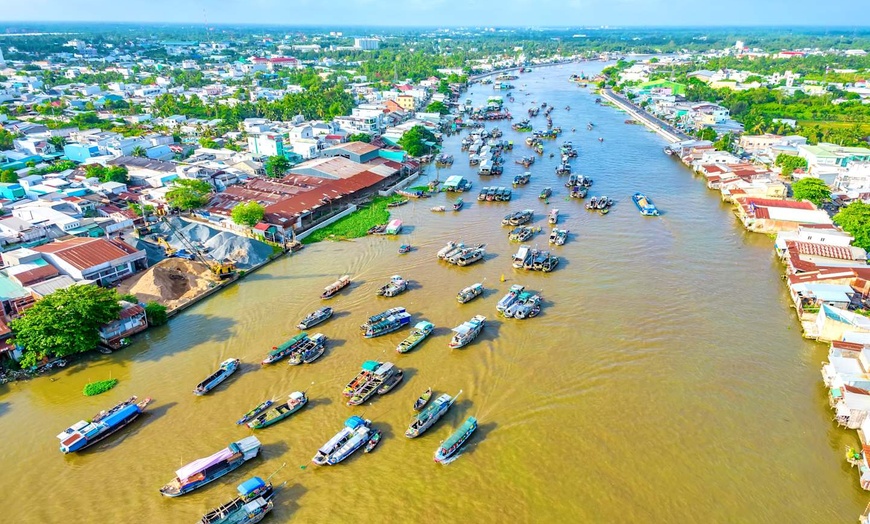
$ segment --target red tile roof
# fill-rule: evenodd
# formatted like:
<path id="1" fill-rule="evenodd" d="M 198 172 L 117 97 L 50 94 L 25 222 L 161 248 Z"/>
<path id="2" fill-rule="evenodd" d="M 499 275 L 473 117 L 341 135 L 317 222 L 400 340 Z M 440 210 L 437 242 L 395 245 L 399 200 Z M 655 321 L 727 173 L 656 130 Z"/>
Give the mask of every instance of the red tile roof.
<path id="1" fill-rule="evenodd" d="M 133 247 L 120 240 L 100 238 L 74 238 L 66 241 L 58 241 L 33 248 L 34 251 L 53 254 L 79 270 L 85 270 L 101 264 L 108 263 L 137 252 Z"/>
<path id="2" fill-rule="evenodd" d="M 787 241 L 786 244 L 790 249 L 793 245 L 799 254 L 812 255 L 851 261 L 855 260 L 849 247 L 843 246 L 834 246 L 826 244 L 808 242 L 794 241 Z"/>

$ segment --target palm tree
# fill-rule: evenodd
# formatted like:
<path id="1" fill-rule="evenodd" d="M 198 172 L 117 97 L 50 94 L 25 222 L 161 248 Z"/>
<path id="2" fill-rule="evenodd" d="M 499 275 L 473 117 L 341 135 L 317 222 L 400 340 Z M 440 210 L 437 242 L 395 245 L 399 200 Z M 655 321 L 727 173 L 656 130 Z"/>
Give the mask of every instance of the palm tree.
<path id="1" fill-rule="evenodd" d="M 137 157 L 144 157 L 148 155 L 146 155 L 146 151 L 143 147 L 139 146 L 137 146 L 132 149 L 131 154 L 132 156 Z"/>

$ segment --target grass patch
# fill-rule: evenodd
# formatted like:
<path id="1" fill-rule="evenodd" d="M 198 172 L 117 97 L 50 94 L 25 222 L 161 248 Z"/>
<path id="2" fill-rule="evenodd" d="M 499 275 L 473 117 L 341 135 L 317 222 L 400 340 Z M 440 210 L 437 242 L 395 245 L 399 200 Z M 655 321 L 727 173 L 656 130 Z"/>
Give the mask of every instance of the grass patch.
<path id="1" fill-rule="evenodd" d="M 105 380 L 93 382 L 86 385 L 83 390 L 83 394 L 86 396 L 91 396 L 98 395 L 107 391 L 108 391 L 117 385 L 118 381 L 117 379 L 109 379 Z"/>
<path id="2" fill-rule="evenodd" d="M 810 128 L 814 126 L 818 126 L 822 129 L 837 129 L 852 128 L 857 124 L 859 125 L 862 132 L 870 134 L 870 123 L 839 121 L 821 121 L 799 120 L 798 124 L 804 128 Z"/>
<path id="3" fill-rule="evenodd" d="M 386 205 L 394 201 L 402 200 L 402 196 L 392 195 L 388 197 L 376 197 L 369 203 L 361 207 L 353 213 L 329 225 L 314 232 L 302 240 L 302 244 L 312 244 L 324 240 L 344 240 L 364 237 L 372 226 L 389 222 L 390 213 Z"/>
<path id="4" fill-rule="evenodd" d="M 430 191 L 430 187 L 427 185 L 423 185 L 419 186 L 416 186 L 408 188 L 407 187 L 407 191 L 412 192 L 417 192 L 419 191 L 426 192 Z"/>

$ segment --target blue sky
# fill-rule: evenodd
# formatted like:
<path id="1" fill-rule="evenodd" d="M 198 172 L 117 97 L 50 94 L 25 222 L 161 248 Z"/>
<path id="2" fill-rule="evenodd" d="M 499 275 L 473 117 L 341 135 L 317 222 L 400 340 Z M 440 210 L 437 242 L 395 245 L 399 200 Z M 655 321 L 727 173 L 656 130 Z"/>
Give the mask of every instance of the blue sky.
<path id="1" fill-rule="evenodd" d="M 0 17 L 2 21 L 112 21 L 159 22 L 244 24 L 299 25 L 456 26 L 460 25 L 487 26 L 558 26 L 623 25 L 648 26 L 677 25 L 761 25 L 870 26 L 870 10 L 864 0 L 830 0 L 821 3 L 813 0 L 463 0 L 265 0 L 0 0 L 0 4 L 9 4 Z"/>

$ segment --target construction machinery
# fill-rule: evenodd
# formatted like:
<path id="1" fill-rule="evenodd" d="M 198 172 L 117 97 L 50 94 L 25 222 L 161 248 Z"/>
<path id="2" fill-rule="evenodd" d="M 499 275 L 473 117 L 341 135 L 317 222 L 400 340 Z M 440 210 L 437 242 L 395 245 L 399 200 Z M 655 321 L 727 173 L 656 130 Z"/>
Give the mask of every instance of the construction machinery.
<path id="1" fill-rule="evenodd" d="M 168 256 L 177 256 L 191 260 L 195 259 L 201 262 L 212 271 L 213 274 L 220 279 L 225 279 L 233 277 L 236 273 L 236 266 L 231 262 L 214 262 L 207 260 L 193 244 L 189 239 L 164 216 L 160 216 L 160 220 L 168 226 L 176 236 L 184 245 L 186 249 L 177 250 L 173 249 L 164 238 L 158 237 L 157 243 L 165 248 Z M 173 250 L 171 255 L 169 250 Z"/>

